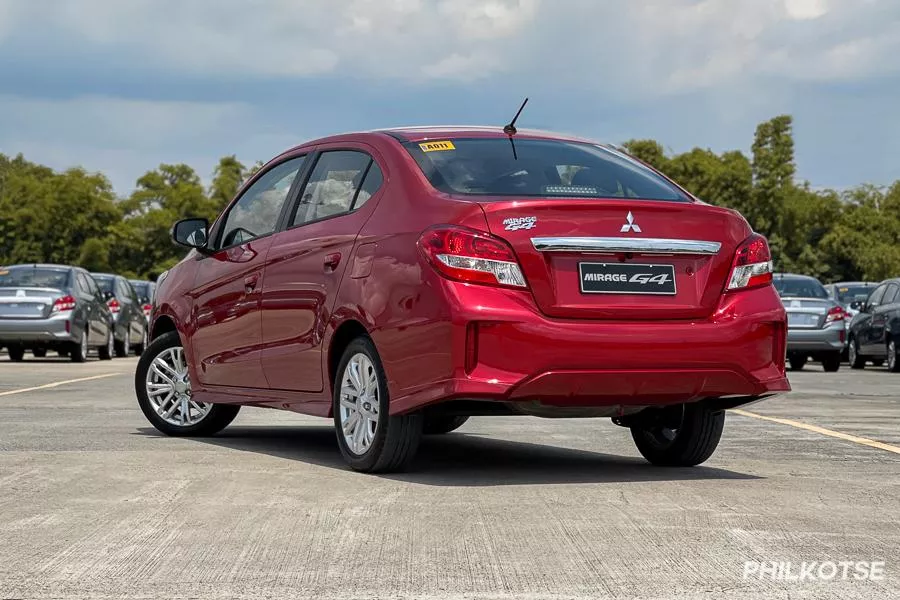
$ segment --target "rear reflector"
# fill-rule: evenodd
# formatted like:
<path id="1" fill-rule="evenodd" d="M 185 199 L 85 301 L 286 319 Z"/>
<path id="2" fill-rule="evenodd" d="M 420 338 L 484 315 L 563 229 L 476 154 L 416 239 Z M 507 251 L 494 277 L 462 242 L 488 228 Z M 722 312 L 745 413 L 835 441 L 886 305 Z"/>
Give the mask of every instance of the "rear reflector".
<path id="1" fill-rule="evenodd" d="M 769 247 L 765 238 L 758 234 L 753 234 L 739 246 L 736 252 L 727 290 L 735 290 L 748 289 L 772 283 L 773 264 Z"/>
<path id="2" fill-rule="evenodd" d="M 53 313 L 60 312 L 69 311 L 74 309 L 76 305 L 76 299 L 72 296 L 68 295 L 57 299 L 54 302 L 51 311 Z"/>
<path id="3" fill-rule="evenodd" d="M 508 287 L 523 288 L 528 287 L 513 251 L 505 242 L 488 234 L 461 227 L 444 225 L 428 229 L 423 233 L 418 242 L 420 248 L 434 268 L 443 275 L 451 279 L 466 282 Z"/>

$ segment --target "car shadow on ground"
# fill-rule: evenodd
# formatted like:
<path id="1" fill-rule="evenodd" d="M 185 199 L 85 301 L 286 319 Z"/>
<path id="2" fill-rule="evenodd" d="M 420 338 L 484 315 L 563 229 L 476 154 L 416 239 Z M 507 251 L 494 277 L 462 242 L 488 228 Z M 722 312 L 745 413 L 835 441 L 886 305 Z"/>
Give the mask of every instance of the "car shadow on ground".
<path id="1" fill-rule="evenodd" d="M 488 486 L 509 485 L 713 480 L 753 480 L 761 477 L 705 466 L 679 469 L 655 467 L 638 458 L 618 456 L 556 446 L 499 439 L 461 432 L 438 436 L 426 436 L 423 440 L 416 459 L 407 473 L 379 475 L 387 479 L 437 486 Z M 230 427 L 217 436 L 206 438 L 190 438 L 194 441 L 232 449 L 263 454 L 341 470 L 349 470 L 338 449 L 332 427 L 301 426 L 297 427 Z M 141 427 L 139 433 L 150 436 L 161 435 L 154 429 Z"/>

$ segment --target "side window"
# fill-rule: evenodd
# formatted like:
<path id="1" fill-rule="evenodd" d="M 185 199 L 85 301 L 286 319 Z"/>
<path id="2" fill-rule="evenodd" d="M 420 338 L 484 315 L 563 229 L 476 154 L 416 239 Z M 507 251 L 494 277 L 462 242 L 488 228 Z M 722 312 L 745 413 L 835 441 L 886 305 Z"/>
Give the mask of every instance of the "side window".
<path id="1" fill-rule="evenodd" d="M 366 173 L 352 206 L 354 210 L 365 204 L 379 189 L 383 183 L 383 174 L 377 163 L 373 160 L 369 169 Z"/>
<path id="2" fill-rule="evenodd" d="M 121 301 L 125 301 L 127 299 L 127 295 L 122 280 L 118 279 L 114 279 L 114 291 L 116 298 Z"/>
<path id="3" fill-rule="evenodd" d="M 92 293 L 89 285 L 84 274 L 76 271 L 76 282 L 80 292 L 86 295 L 91 295 Z"/>
<path id="4" fill-rule="evenodd" d="M 291 223 L 291 227 L 350 211 L 363 177 L 372 159 L 366 153 L 355 151 L 330 151 L 321 154 L 304 189 Z"/>
<path id="5" fill-rule="evenodd" d="M 897 293 L 899 289 L 897 285 L 892 283 L 893 284 L 889 284 L 887 289 L 882 300 L 882 305 L 892 304 L 897 301 Z"/>
<path id="6" fill-rule="evenodd" d="M 883 285 L 877 288 L 872 294 L 869 298 L 867 304 L 869 308 L 873 308 L 879 306 L 884 295 L 887 286 Z"/>
<path id="7" fill-rule="evenodd" d="M 273 233 L 290 189 L 305 160 L 304 156 L 294 158 L 275 166 L 263 175 L 248 189 L 244 193 L 231 208 L 225 218 L 218 248 L 223 248 L 246 242 Z"/>

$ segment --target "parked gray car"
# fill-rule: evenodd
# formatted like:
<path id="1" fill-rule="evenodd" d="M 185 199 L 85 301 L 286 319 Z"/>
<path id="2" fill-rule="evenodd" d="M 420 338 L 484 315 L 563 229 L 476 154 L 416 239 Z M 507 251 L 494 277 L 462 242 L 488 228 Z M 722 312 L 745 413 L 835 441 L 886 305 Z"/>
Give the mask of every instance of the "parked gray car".
<path id="1" fill-rule="evenodd" d="M 149 338 L 147 320 L 144 315 L 143 306 L 130 282 L 122 276 L 103 273 L 91 273 L 99 286 L 114 318 L 115 326 L 115 353 L 117 357 L 126 357 L 132 350 L 139 356 L 147 346 Z"/>
<path id="2" fill-rule="evenodd" d="M 129 281 L 136 292 L 141 303 L 145 318 L 149 321 L 156 284 L 150 281 L 133 279 Z"/>
<path id="3" fill-rule="evenodd" d="M 76 362 L 85 362 L 90 347 L 97 348 L 100 359 L 107 360 L 112 357 L 114 346 L 111 313 L 97 284 L 86 271 L 77 267 L 47 264 L 31 264 L 0 267 L 0 345 L 6 348 L 11 361 L 21 361 L 26 350 L 31 350 L 35 357 L 45 357 L 48 350 L 54 350 Z"/>
<path id="4" fill-rule="evenodd" d="M 821 362 L 825 371 L 832 372 L 839 371 L 842 356 L 846 343 L 846 311 L 836 302 L 830 298 L 824 286 L 815 278 L 801 275 L 780 273 L 774 275 L 774 285 L 780 296 L 787 312 L 788 324 L 787 356 L 792 370 L 801 370 L 809 359 Z"/>

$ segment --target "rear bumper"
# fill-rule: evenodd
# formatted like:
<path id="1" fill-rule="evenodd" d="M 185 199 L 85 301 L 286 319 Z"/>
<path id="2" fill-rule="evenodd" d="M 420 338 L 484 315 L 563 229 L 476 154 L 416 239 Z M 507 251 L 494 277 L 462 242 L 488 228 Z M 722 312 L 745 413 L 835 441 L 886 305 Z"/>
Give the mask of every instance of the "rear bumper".
<path id="1" fill-rule="evenodd" d="M 608 406 L 637 407 L 689 402 L 711 397 L 742 396 L 754 397 L 791 390 L 785 374 L 786 316 L 774 289 L 762 288 L 728 296 L 712 318 L 700 321 L 660 321 L 634 322 L 551 319 L 524 307 L 522 301 L 506 307 L 496 305 L 467 303 L 454 306 L 457 318 L 446 327 L 451 339 L 449 352 L 438 354 L 423 347 L 411 364 L 386 364 L 392 392 L 392 413 L 403 413 L 446 400 L 463 399 L 515 402 L 538 402 L 543 405 L 565 407 L 593 407 Z M 403 379 L 423 378 L 434 369 L 435 361 L 447 363 L 440 365 L 448 376 L 401 390 L 396 375 Z"/>
<path id="2" fill-rule="evenodd" d="M 818 352 L 839 352 L 844 349 L 846 342 L 846 332 L 845 327 L 842 323 L 822 329 L 814 330 L 788 329 L 787 346 L 788 353 L 803 352 L 813 353 Z"/>
<path id="3" fill-rule="evenodd" d="M 68 319 L 55 317 L 47 319 L 0 319 L 0 345 L 6 346 L 12 344 L 34 345 L 70 342 L 74 341 L 75 337 L 71 331 L 72 327 Z"/>

